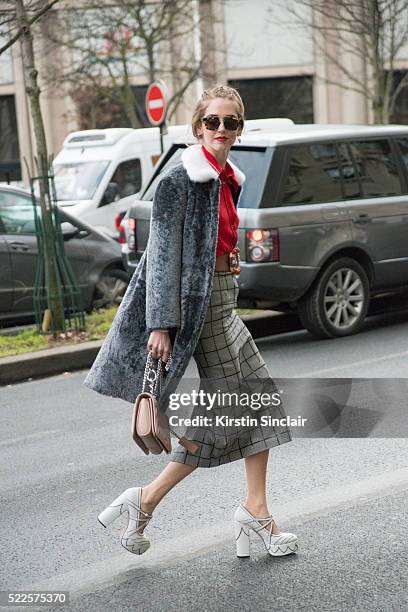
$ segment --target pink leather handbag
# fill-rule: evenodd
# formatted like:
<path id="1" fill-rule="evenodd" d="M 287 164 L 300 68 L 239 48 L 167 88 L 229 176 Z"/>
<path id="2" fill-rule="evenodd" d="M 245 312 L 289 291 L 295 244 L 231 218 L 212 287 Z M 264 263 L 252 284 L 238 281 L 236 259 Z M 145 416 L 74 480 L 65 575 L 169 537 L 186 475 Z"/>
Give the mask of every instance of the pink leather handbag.
<path id="1" fill-rule="evenodd" d="M 132 422 L 132 435 L 134 440 L 146 455 L 150 453 L 155 454 L 159 454 L 163 451 L 168 455 L 172 449 L 170 432 L 178 438 L 178 443 L 189 451 L 193 453 L 197 452 L 198 446 L 184 437 L 180 437 L 177 433 L 170 429 L 168 416 L 159 409 L 158 399 L 161 391 L 163 379 L 163 363 L 160 358 L 154 367 L 153 358 L 149 351 L 146 363 L 143 382 L 142 392 L 137 396 L 134 407 Z M 172 358 L 170 354 L 169 359 L 165 365 L 165 371 L 169 370 Z M 148 386 L 149 391 L 145 390 Z"/>

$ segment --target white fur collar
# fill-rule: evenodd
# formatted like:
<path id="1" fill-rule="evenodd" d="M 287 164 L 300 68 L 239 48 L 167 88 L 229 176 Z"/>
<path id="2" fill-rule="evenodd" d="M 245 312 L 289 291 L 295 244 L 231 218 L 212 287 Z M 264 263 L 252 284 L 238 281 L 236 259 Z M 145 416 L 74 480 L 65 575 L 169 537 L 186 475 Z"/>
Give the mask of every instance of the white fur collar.
<path id="1" fill-rule="evenodd" d="M 182 163 L 190 179 L 195 182 L 206 182 L 212 179 L 218 179 L 218 174 L 214 168 L 209 164 L 201 148 L 201 144 L 196 144 L 188 147 L 182 152 L 181 159 Z M 240 186 L 245 182 L 245 176 L 228 158 L 228 163 L 230 164 L 234 171 L 237 181 Z"/>

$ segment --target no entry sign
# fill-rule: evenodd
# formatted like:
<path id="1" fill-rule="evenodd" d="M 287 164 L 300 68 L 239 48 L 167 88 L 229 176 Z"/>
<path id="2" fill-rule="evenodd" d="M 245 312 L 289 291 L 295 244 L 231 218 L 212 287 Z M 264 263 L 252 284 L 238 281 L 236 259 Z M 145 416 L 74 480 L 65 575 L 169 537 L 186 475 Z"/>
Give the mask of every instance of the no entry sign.
<path id="1" fill-rule="evenodd" d="M 151 83 L 146 94 L 146 110 L 147 116 L 151 124 L 155 126 L 162 124 L 165 120 L 167 108 L 167 92 L 166 87 L 162 81 Z"/>

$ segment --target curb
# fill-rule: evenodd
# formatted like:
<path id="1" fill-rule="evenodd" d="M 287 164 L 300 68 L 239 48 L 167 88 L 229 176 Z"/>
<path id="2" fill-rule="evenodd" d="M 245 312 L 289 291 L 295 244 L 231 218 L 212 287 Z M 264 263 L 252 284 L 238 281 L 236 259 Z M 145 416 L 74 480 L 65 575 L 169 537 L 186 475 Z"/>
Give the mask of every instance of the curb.
<path id="1" fill-rule="evenodd" d="M 0 385 L 4 385 L 24 381 L 28 379 L 37 378 L 48 376 L 90 367 L 101 347 L 103 340 L 85 342 L 80 344 L 41 350 L 34 352 L 6 357 L 0 359 Z"/>
<path id="2" fill-rule="evenodd" d="M 26 381 L 31 379 L 45 377 L 71 371 L 90 368 L 95 359 L 104 340 L 97 340 L 68 346 L 40 350 L 23 354 L 0 358 L 0 386 Z M 245 315 L 241 317 L 254 339 L 301 329 L 303 328 L 296 316 L 266 310 L 267 314 Z"/>

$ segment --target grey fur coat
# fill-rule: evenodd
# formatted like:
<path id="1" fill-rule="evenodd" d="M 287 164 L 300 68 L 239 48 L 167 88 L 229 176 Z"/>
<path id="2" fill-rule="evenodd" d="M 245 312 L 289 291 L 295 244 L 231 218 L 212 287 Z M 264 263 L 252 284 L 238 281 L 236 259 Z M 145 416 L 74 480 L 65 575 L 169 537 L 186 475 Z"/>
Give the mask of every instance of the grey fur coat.
<path id="1" fill-rule="evenodd" d="M 183 151 L 180 164 L 168 171 L 158 183 L 153 202 L 149 237 L 147 246 L 135 271 L 107 336 L 84 382 L 86 386 L 100 393 L 133 403 L 142 388 L 144 370 L 148 352 L 147 344 L 150 333 L 153 329 L 172 328 L 172 362 L 164 382 L 161 397 L 161 408 L 165 409 L 168 395 L 174 391 L 189 363 L 199 338 L 209 304 L 213 281 L 218 230 L 219 184 L 218 174 L 207 161 L 199 145 L 192 145 Z M 230 162 L 240 187 L 245 179 L 244 175 Z"/>

